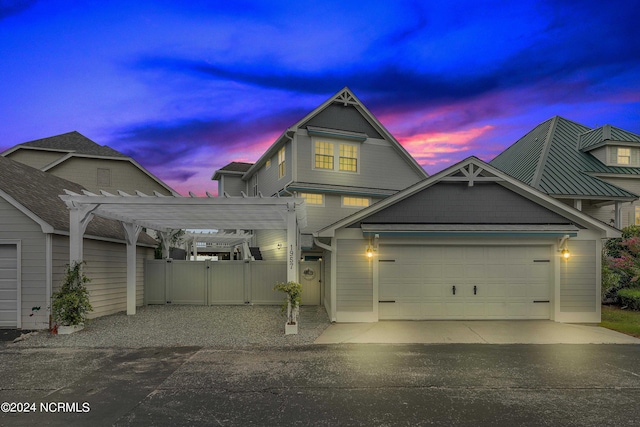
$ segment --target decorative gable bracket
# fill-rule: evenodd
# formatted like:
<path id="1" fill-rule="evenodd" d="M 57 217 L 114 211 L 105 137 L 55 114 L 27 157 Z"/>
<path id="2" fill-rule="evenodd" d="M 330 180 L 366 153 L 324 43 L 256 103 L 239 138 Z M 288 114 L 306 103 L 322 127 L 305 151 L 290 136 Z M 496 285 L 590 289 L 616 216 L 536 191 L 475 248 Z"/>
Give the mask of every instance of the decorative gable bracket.
<path id="1" fill-rule="evenodd" d="M 489 176 L 481 175 L 484 171 L 486 175 L 485 169 L 472 163 L 468 163 L 460 168 L 451 175 L 448 176 L 441 179 L 441 181 L 450 182 L 467 182 L 469 187 L 473 186 L 475 182 L 496 182 L 504 180 L 493 175 Z"/>
<path id="2" fill-rule="evenodd" d="M 351 105 L 357 105 L 359 104 L 357 100 L 353 97 L 349 91 L 345 89 L 345 90 L 342 91 L 333 99 L 338 102 L 343 103 L 344 106 Z"/>

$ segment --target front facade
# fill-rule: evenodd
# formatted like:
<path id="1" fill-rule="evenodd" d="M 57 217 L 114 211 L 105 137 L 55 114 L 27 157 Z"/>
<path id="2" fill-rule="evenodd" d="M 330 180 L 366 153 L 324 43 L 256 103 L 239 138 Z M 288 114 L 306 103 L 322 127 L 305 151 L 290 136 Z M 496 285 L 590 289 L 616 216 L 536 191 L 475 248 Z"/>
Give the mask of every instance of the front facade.
<path id="1" fill-rule="evenodd" d="M 68 133 L 19 144 L 3 152 L 2 156 L 35 168 L 53 175 L 81 185 L 89 191 L 96 193 L 103 191 L 115 194 L 120 190 L 130 194 L 140 191 L 146 194 L 176 195 L 175 191 L 140 165 L 133 159 L 107 146 L 101 146 L 77 132 Z"/>
<path id="2" fill-rule="evenodd" d="M 602 239 L 620 236 L 618 231 L 519 182 L 476 158 L 470 158 L 436 175 L 315 233 L 315 237 L 325 248 L 326 269 L 324 285 L 325 306 L 333 322 L 371 322 L 390 319 L 549 319 L 560 322 L 600 322 L 600 258 Z M 560 257 L 565 249 L 570 252 L 570 259 Z"/>
<path id="3" fill-rule="evenodd" d="M 426 178 L 427 174 L 348 88 L 344 88 L 283 133 L 255 164 L 234 162 L 216 171 L 212 179 L 218 181 L 218 195 L 238 196 L 242 194 L 253 196 L 292 196 L 304 198 L 307 206 L 307 226 L 301 230 L 302 235 L 303 259 L 314 259 L 321 256 L 321 249 L 313 243 L 312 233 L 338 220 L 348 216 Z M 281 249 L 284 236 L 280 230 L 265 230 L 256 233 L 253 245 L 259 248 L 263 259 L 282 260 L 288 255 Z"/>
<path id="4" fill-rule="evenodd" d="M 621 228 L 631 225 L 640 225 L 640 203 L 638 199 L 640 192 L 640 136 L 609 125 L 593 129 L 557 116 L 542 123 L 496 157 L 491 164 L 511 176 L 603 222 Z"/>

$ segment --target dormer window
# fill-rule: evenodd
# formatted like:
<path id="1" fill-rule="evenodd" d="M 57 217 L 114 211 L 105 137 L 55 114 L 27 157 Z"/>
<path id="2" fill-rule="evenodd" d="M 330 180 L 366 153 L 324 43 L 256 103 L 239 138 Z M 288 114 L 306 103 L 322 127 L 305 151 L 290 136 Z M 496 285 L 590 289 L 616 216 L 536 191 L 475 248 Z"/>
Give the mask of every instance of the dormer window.
<path id="1" fill-rule="evenodd" d="M 621 147 L 617 148 L 617 164 L 622 165 L 630 165 L 631 161 L 631 149 L 629 148 L 619 148 Z"/>

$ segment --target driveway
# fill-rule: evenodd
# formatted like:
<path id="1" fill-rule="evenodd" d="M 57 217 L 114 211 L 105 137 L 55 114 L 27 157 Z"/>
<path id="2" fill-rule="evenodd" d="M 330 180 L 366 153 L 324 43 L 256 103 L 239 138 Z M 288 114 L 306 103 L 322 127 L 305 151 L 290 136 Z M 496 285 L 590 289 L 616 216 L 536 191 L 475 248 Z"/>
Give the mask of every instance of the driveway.
<path id="1" fill-rule="evenodd" d="M 316 344 L 359 343 L 414 343 L 437 344 L 466 343 L 497 344 L 640 344 L 640 339 L 636 338 L 594 325 L 564 324 L 546 320 L 527 320 L 493 321 L 484 320 L 480 321 L 382 321 L 375 323 L 350 323 L 332 324 L 315 340 Z"/>

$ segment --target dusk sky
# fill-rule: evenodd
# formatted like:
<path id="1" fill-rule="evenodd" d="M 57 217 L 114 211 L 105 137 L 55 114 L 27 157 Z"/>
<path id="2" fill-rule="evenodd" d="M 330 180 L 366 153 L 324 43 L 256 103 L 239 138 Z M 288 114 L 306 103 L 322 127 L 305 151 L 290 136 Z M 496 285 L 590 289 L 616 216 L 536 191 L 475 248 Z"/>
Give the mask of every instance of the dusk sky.
<path id="1" fill-rule="evenodd" d="M 546 119 L 558 115 L 591 127 L 609 124 L 640 134 L 640 1 L 344 1 L 228 1 L 114 0 L 107 1 L 47 0 L 0 0 L 0 152 L 19 143 L 76 130 L 101 145 L 108 145 L 132 157 L 182 194 L 215 192 L 218 184 L 210 179 L 214 171 L 231 161 L 255 162 L 279 134 L 346 85 L 350 88 L 431 175 L 473 154 L 487 161 Z"/>

